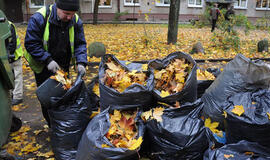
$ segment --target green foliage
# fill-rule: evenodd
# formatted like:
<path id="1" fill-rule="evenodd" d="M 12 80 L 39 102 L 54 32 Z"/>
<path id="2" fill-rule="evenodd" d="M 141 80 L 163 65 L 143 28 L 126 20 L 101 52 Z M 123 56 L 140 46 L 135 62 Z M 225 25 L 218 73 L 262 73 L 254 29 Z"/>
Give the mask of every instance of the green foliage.
<path id="1" fill-rule="evenodd" d="M 270 30 L 270 16 L 264 16 L 266 17 L 259 18 L 257 19 L 256 24 L 256 28 L 264 30 Z"/>
<path id="2" fill-rule="evenodd" d="M 225 17 L 224 17 L 226 10 L 224 9 L 225 10 L 221 10 L 221 14 L 218 21 L 218 29 L 213 35 L 211 39 L 211 40 L 214 44 L 214 46 L 216 46 L 225 50 L 227 50 L 231 48 L 237 51 L 240 49 L 240 40 L 239 35 L 236 29 L 237 28 L 242 27 L 240 28 L 244 29 L 245 33 L 248 34 L 249 30 L 253 28 L 253 26 L 247 18 L 246 16 L 242 15 L 243 14 L 231 16 L 230 20 L 225 20 Z"/>
<path id="3" fill-rule="evenodd" d="M 120 21 L 120 17 L 128 14 L 128 11 L 123 11 L 125 12 L 116 12 L 114 15 L 113 22 L 115 23 L 119 23 Z"/>

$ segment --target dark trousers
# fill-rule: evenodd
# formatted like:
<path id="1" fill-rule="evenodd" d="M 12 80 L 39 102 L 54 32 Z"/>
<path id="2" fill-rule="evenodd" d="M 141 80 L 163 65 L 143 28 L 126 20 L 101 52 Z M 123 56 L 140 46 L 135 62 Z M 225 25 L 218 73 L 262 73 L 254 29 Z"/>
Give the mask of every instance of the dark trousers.
<path id="1" fill-rule="evenodd" d="M 37 87 L 38 87 L 52 75 L 54 74 L 50 71 L 45 67 L 44 67 L 43 71 L 40 73 L 39 74 L 35 73 L 34 72 L 36 81 Z M 47 107 L 42 105 L 41 104 L 42 112 L 43 116 L 47 122 L 47 123 L 50 128 L 50 119 L 48 113 Z"/>
<path id="2" fill-rule="evenodd" d="M 211 31 L 212 33 L 215 29 L 217 20 L 216 19 L 212 19 L 212 27 Z"/>

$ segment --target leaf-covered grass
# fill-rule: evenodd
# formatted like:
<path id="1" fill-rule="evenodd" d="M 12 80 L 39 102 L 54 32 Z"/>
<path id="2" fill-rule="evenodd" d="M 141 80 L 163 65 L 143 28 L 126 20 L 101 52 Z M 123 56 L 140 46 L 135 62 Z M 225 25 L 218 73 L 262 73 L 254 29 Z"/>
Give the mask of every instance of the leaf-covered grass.
<path id="1" fill-rule="evenodd" d="M 261 30 L 251 30 L 249 34 L 245 35 L 244 31 L 239 28 L 235 29 L 238 31 L 240 40 L 240 48 L 238 52 L 229 47 L 227 50 L 221 49 L 224 47 L 217 46 L 211 39 L 214 34 L 210 32 L 210 28 L 206 27 L 198 29 L 190 25 L 180 25 L 178 33 L 178 42 L 174 45 L 167 45 L 167 39 L 168 25 L 166 24 L 126 24 L 117 25 L 111 24 L 105 24 L 97 25 L 85 24 L 84 29 L 87 45 L 93 42 L 101 42 L 105 44 L 106 48 L 106 53 L 113 54 L 118 58 L 122 60 L 128 60 L 132 61 L 137 60 L 146 60 L 164 57 L 170 53 L 177 51 L 182 51 L 188 53 L 190 52 L 194 43 L 200 41 L 205 49 L 205 54 L 196 54 L 192 55 L 193 58 L 198 59 L 225 58 L 233 58 L 237 53 L 241 53 L 250 58 L 261 57 L 267 57 L 269 53 L 257 53 L 257 42 L 270 36 L 269 32 Z M 17 29 L 22 42 L 24 39 L 26 30 L 26 26 L 21 26 Z M 99 58 L 92 58 L 88 61 L 99 61 Z M 217 28 L 216 32 L 220 32 Z M 217 38 L 222 39 L 222 36 Z"/>

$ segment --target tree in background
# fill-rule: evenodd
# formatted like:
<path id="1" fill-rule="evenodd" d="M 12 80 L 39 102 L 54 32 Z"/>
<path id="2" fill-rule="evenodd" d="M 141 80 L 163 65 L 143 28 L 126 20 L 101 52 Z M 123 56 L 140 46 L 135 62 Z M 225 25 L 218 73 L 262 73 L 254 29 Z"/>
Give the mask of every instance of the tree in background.
<path id="1" fill-rule="evenodd" d="M 175 44 L 177 42 L 178 28 L 178 22 L 180 7 L 180 0 L 171 0 L 170 3 L 169 19 L 168 26 L 168 30 L 167 43 L 170 44 Z"/>
<path id="2" fill-rule="evenodd" d="M 98 8 L 100 1 L 101 0 L 95 0 L 94 7 L 93 20 L 93 25 L 97 25 L 98 17 L 98 10 L 99 6 Z"/>

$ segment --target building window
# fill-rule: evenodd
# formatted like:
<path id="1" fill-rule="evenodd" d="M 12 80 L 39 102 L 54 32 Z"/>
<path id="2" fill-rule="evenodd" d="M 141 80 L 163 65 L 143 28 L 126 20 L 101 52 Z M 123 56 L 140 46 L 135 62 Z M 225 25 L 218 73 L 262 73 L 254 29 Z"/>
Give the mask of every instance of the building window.
<path id="1" fill-rule="evenodd" d="M 32 8 L 40 8 L 44 6 L 45 6 L 45 0 L 29 0 L 29 4 L 30 2 L 29 7 Z"/>
<path id="2" fill-rule="evenodd" d="M 188 7 L 202 7 L 203 1 L 204 0 L 188 0 Z"/>
<path id="3" fill-rule="evenodd" d="M 248 0 L 236 0 L 234 4 L 234 7 L 237 8 L 242 8 L 246 9 L 247 7 Z"/>
<path id="4" fill-rule="evenodd" d="M 139 0 L 124 0 L 124 5 L 127 6 L 139 6 L 140 5 Z"/>
<path id="5" fill-rule="evenodd" d="M 270 0 L 257 0 L 256 5 L 256 9 L 257 9 L 261 10 L 259 9 L 266 10 L 270 8 L 269 4 L 270 2 Z"/>
<path id="6" fill-rule="evenodd" d="M 170 6 L 170 0 L 158 0 L 160 1 L 156 1 L 156 6 Z"/>
<path id="7" fill-rule="evenodd" d="M 111 8 L 112 6 L 112 1 L 110 0 L 100 0 L 99 7 L 102 8 Z"/>

